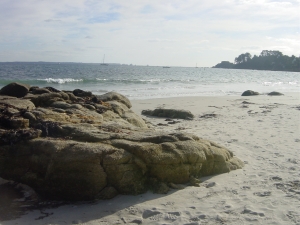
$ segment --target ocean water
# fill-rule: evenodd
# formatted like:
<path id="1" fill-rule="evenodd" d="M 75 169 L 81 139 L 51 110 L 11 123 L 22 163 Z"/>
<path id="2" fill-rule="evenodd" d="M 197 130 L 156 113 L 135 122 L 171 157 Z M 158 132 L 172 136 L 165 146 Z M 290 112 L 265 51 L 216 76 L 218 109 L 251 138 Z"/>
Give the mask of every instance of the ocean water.
<path id="1" fill-rule="evenodd" d="M 11 82 L 20 82 L 29 84 L 33 86 L 45 87 L 50 86 L 62 90 L 73 90 L 78 88 L 84 90 L 93 92 L 95 94 L 103 94 L 113 90 L 126 96 L 130 99 L 140 99 L 159 98 L 183 96 L 208 96 L 241 95 L 244 90 L 252 90 L 257 91 L 263 94 L 273 91 L 277 91 L 285 93 L 290 92 L 300 92 L 300 72 L 266 71 L 221 69 L 209 68 L 172 67 L 168 68 L 148 66 L 110 65 L 106 66 L 99 64 L 73 63 L 31 63 L 15 62 L 13 63 L 0 63 L 0 88 Z"/>

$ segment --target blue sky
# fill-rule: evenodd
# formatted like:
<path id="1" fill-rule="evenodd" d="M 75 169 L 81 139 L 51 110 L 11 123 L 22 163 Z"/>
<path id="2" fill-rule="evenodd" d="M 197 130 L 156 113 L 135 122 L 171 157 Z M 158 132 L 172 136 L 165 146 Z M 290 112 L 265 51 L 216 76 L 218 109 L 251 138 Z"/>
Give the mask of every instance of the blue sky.
<path id="1" fill-rule="evenodd" d="M 46 1 L 36 0 L 0 0 L 0 61 L 35 61 L 90 62 L 94 63 L 101 62 L 105 53 L 107 63 L 121 63 L 141 65 L 176 66 L 212 66 L 222 61 L 229 61 L 233 62 L 235 57 L 242 53 L 249 52 L 253 55 L 258 54 L 263 50 L 278 50 L 287 55 L 300 55 L 300 0 L 273 1 L 269 0 L 226 0 L 222 1 L 212 0 L 177 0 L 167 1 L 150 0 L 133 0 L 129 1 L 113 0 L 51 0 Z"/>

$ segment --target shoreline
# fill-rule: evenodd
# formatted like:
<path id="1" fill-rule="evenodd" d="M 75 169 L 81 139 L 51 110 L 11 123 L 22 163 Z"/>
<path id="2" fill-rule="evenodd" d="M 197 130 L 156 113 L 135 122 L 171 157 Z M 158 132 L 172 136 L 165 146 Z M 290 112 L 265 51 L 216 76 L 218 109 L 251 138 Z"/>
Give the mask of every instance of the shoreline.
<path id="1" fill-rule="evenodd" d="M 211 95 L 213 94 L 202 94 L 204 95 L 199 94 L 191 95 L 173 96 L 163 96 L 159 97 L 139 98 L 132 98 L 127 96 L 128 99 L 133 102 L 153 100 L 165 99 L 165 100 L 169 99 L 178 98 L 223 98 L 230 97 L 228 98 L 243 97 L 261 97 L 265 96 L 270 97 L 277 97 L 275 96 L 270 96 L 267 94 L 271 92 L 270 90 L 269 92 L 265 92 L 261 93 L 257 96 L 241 96 L 243 92 L 238 92 L 230 94 L 226 93 L 218 94 Z M 300 95 L 300 88 L 299 91 L 295 92 L 288 92 L 278 91 L 281 93 L 286 96 L 288 96 L 293 97 L 291 96 L 298 97 L 296 96 Z"/>
<path id="2" fill-rule="evenodd" d="M 179 123 L 169 124 L 164 118 L 142 117 L 154 125 L 155 129 L 169 132 L 187 132 L 212 141 L 224 146 L 230 150 L 246 164 L 244 168 L 224 174 L 201 178 L 202 182 L 200 187 L 194 187 L 188 186 L 181 190 L 173 190 L 166 195 L 147 193 L 135 196 L 120 195 L 111 200 L 71 204 L 58 207 L 32 211 L 16 220 L 2 221 L 1 225 L 24 224 L 126 224 L 229 224 L 300 224 L 299 210 L 300 206 L 300 162 L 299 158 L 300 128 L 299 116 L 300 110 L 300 92 L 298 93 L 287 93 L 283 96 L 269 96 L 265 95 L 253 96 L 221 96 L 179 97 L 141 100 L 131 100 L 133 110 L 136 114 L 141 115 L 141 110 L 152 109 L 159 107 L 190 110 L 195 116 L 194 120 L 175 120 Z M 49 214 L 42 219 L 36 221 L 44 212 Z M 159 123 L 167 125 L 158 127 Z"/>

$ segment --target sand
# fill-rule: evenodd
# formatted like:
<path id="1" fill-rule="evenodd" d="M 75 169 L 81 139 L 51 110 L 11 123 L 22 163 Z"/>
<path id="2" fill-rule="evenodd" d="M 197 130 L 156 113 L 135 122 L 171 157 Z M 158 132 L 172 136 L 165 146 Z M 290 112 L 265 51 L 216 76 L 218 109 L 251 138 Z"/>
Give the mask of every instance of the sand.
<path id="1" fill-rule="evenodd" d="M 245 162 L 245 168 L 228 173 L 210 177 L 201 177 L 202 182 L 200 187 L 194 187 L 188 186 L 181 190 L 173 190 L 165 195 L 147 193 L 136 196 L 124 196 L 120 195 L 111 200 L 79 203 L 65 205 L 53 208 L 47 208 L 31 211 L 17 219 L 0 222 L 2 225 L 23 224 L 92 224 L 176 224 L 181 225 L 216 224 L 300 224 L 300 93 L 285 93 L 285 96 L 269 96 L 265 95 L 249 97 L 234 96 L 218 97 L 189 97 L 132 101 L 133 109 L 139 115 L 143 109 L 153 109 L 160 107 L 190 110 L 195 116 L 195 120 L 174 120 L 179 122 L 170 125 L 164 118 L 157 118 L 143 117 L 153 124 L 158 130 L 164 130 L 169 132 L 180 131 L 192 133 L 204 138 L 214 141 L 232 150 L 234 154 Z M 160 123 L 168 125 L 162 126 L 156 126 Z"/>

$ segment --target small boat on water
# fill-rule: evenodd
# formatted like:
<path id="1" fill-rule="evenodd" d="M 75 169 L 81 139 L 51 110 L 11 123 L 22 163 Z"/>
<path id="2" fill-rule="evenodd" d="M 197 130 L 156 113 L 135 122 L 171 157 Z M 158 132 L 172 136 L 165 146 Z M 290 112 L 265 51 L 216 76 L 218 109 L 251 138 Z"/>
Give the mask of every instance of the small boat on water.
<path id="1" fill-rule="evenodd" d="M 105 59 L 105 53 L 104 55 L 103 59 L 103 63 L 101 63 L 101 65 L 108 66 L 108 64 L 104 63 Z"/>
<path id="2" fill-rule="evenodd" d="M 163 68 L 171 68 L 168 66 L 163 66 Z"/>

